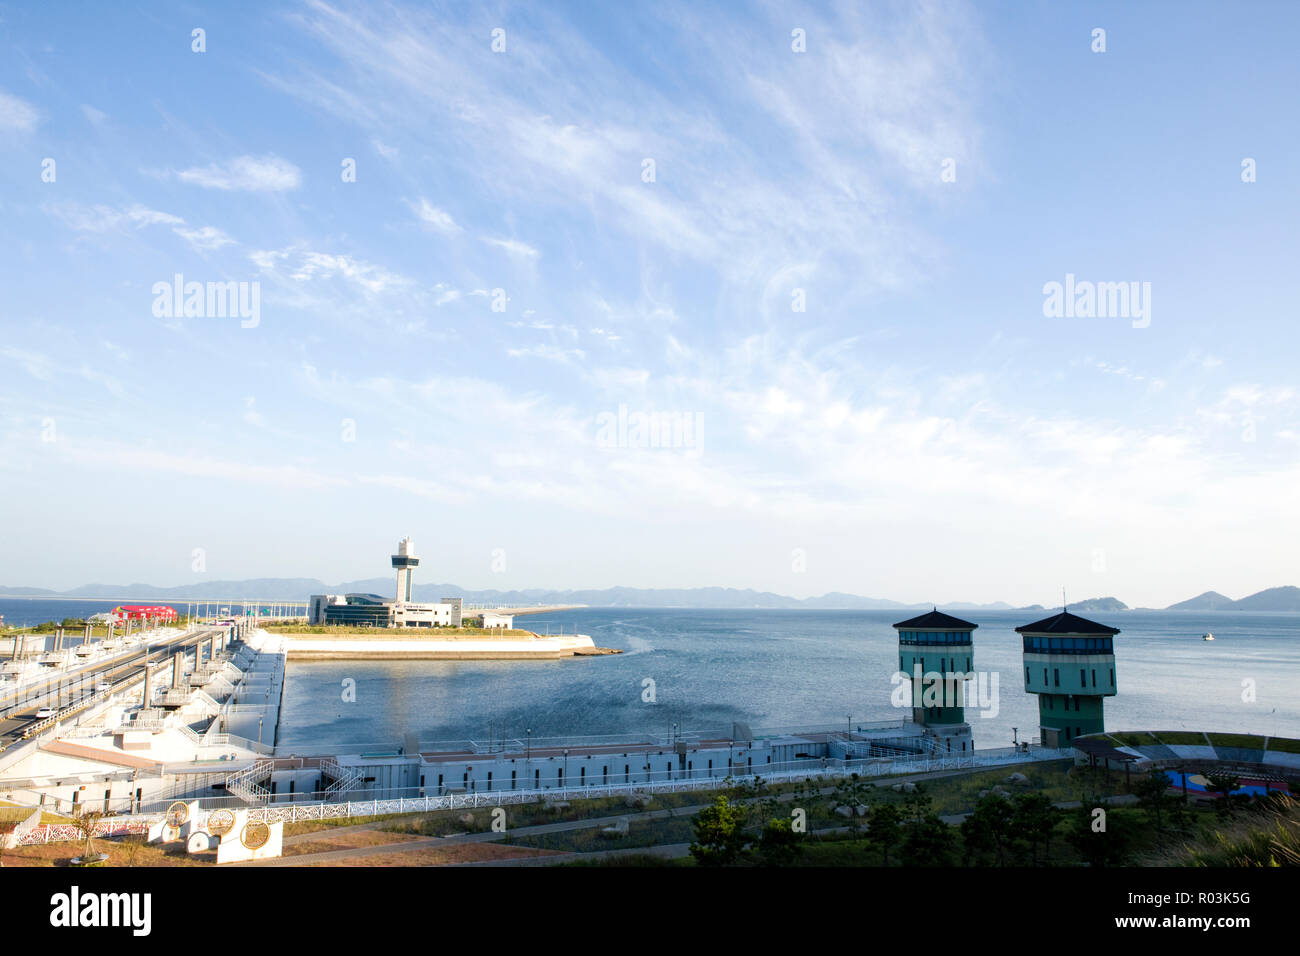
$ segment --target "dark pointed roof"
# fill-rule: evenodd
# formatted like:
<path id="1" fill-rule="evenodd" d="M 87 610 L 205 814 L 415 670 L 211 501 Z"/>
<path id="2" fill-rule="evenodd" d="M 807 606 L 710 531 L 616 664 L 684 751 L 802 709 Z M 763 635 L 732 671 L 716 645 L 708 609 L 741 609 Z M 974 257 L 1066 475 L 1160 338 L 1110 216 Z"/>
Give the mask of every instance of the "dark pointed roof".
<path id="1" fill-rule="evenodd" d="M 1085 619 L 1064 610 L 1053 616 L 1030 624 L 1015 628 L 1017 633 L 1095 635 L 1114 635 L 1120 633 L 1119 629 Z"/>
<path id="2" fill-rule="evenodd" d="M 965 621 L 942 612 L 936 610 L 908 620 L 894 624 L 893 627 L 898 628 L 949 630 L 973 630 L 979 625 Z"/>

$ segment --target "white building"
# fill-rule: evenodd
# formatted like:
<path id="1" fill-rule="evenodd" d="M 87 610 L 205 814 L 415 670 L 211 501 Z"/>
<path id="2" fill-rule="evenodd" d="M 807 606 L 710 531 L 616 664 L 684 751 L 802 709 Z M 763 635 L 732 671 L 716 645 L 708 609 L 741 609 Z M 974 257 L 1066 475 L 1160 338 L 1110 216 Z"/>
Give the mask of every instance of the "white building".
<path id="1" fill-rule="evenodd" d="M 513 625 L 513 616 L 496 612 L 486 611 L 481 614 L 481 626 L 485 628 L 493 628 L 512 629 Z"/>

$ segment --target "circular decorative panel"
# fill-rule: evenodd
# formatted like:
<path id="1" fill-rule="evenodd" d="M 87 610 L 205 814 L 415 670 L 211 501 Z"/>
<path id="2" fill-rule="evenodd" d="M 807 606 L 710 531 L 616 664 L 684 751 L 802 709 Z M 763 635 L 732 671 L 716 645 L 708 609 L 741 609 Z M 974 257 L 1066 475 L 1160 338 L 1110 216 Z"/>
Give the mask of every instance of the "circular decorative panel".
<path id="1" fill-rule="evenodd" d="M 266 823 L 255 821 L 247 823 L 243 828 L 240 837 L 242 843 L 248 850 L 257 850 L 268 843 L 270 836 L 270 828 Z"/>

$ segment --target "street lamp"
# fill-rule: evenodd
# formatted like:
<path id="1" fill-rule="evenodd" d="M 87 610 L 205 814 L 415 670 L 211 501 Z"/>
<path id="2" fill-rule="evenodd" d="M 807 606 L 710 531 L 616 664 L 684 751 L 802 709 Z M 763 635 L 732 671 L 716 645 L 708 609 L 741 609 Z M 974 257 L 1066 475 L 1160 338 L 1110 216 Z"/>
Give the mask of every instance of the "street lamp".
<path id="1" fill-rule="evenodd" d="M 563 751 L 563 767 L 564 787 L 568 788 L 567 765 L 567 758 L 569 754 L 569 751 L 566 747 Z"/>
<path id="2" fill-rule="evenodd" d="M 259 718 L 258 746 L 258 751 L 259 757 L 261 754 L 261 749 L 262 734 L 263 722 L 264 718 Z"/>

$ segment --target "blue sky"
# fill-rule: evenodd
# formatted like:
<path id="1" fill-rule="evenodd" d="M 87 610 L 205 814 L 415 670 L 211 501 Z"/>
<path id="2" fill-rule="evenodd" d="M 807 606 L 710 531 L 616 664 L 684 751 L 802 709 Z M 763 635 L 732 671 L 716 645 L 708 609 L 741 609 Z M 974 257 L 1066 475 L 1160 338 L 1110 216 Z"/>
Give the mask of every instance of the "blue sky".
<path id="1" fill-rule="evenodd" d="M 199 577 L 316 576 L 332 581 L 382 574 L 398 537 L 413 534 L 424 558 L 419 579 L 474 587 L 739 586 L 804 596 L 834 590 L 911 600 L 1052 601 L 1059 591 L 1160 606 L 1213 587 L 1233 596 L 1298 580 L 1293 546 L 1300 528 L 1300 402 L 1296 366 L 1297 12 L 1293 4 L 1116 4 L 390 5 L 311 2 L 198 6 L 0 8 L 0 283 L 1 583 L 63 588 L 94 581 L 184 584 Z M 1045 283 L 1149 282 L 1151 318 L 1044 316 Z M 155 315 L 156 283 L 257 283 L 259 319 Z M 619 411 L 688 416 L 699 431 L 679 448 L 602 440 L 599 425 Z"/>

